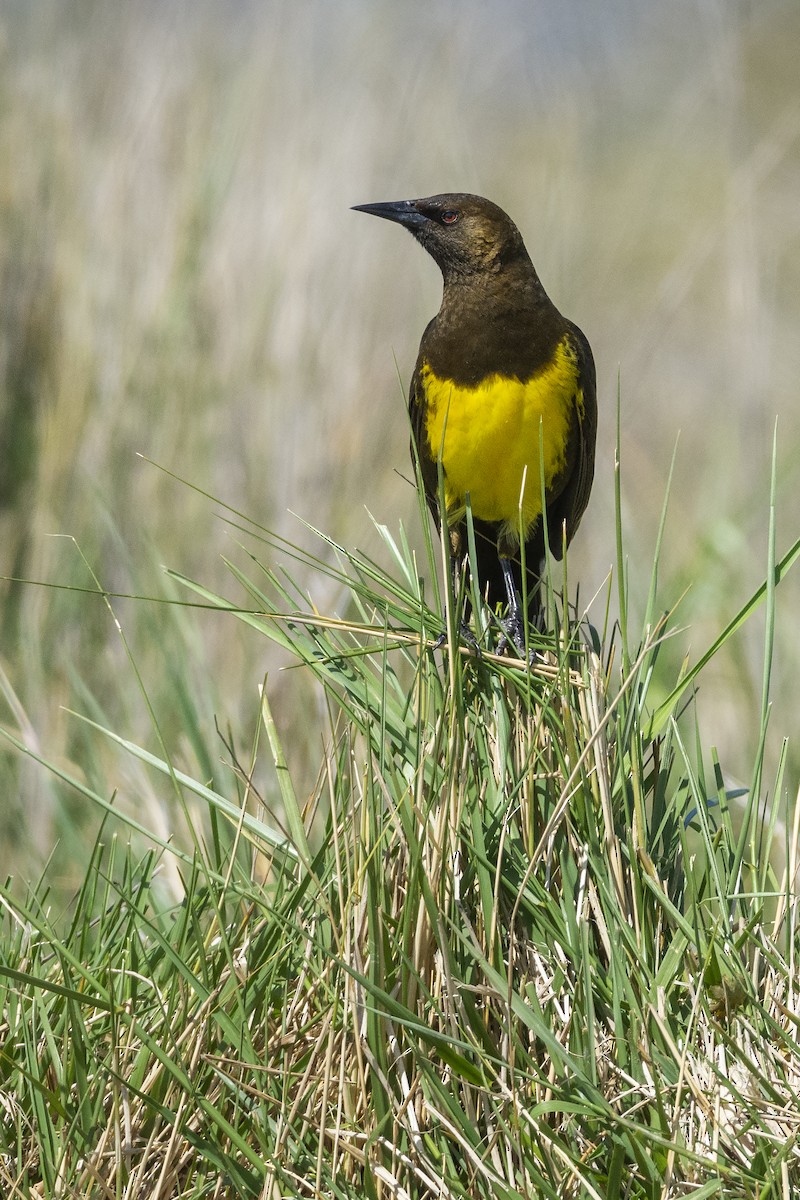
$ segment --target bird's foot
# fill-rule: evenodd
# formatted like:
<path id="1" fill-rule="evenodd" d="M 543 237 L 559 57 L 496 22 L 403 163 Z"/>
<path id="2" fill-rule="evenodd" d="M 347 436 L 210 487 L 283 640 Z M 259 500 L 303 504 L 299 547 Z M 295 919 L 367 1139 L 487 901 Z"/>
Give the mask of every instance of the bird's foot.
<path id="1" fill-rule="evenodd" d="M 472 652 L 476 658 L 481 659 L 481 649 L 479 643 L 472 630 L 467 623 L 462 621 L 460 625 L 459 634 L 459 641 L 467 646 Z M 438 637 L 432 648 L 434 651 L 439 649 L 448 642 L 448 633 L 446 628 Z"/>
<path id="2" fill-rule="evenodd" d="M 500 622 L 502 632 L 497 644 L 496 653 L 503 656 L 512 645 L 523 659 L 526 655 L 525 632 L 524 623 L 519 613 L 515 612 L 507 617 L 505 621 Z"/>
<path id="3" fill-rule="evenodd" d="M 499 622 L 502 632 L 497 644 L 496 651 L 497 655 L 505 655 L 512 647 L 519 657 L 530 666 L 542 661 L 542 655 L 526 642 L 525 631 L 525 623 L 521 613 L 517 612 L 508 616 L 505 620 Z M 529 621 L 528 628 L 529 633 L 537 631 L 538 627 L 535 621 Z"/>

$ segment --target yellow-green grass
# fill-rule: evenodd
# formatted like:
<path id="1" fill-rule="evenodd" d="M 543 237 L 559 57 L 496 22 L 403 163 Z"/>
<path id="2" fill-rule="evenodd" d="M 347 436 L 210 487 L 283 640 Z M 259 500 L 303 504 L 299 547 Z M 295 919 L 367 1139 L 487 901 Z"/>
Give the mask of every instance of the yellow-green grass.
<path id="1" fill-rule="evenodd" d="M 769 582 L 745 605 L 740 620 L 767 613 L 758 748 L 745 797 L 728 789 L 718 754 L 703 743 L 692 696 L 706 665 L 734 634 L 724 629 L 705 655 L 655 687 L 656 660 L 675 635 L 672 619 L 659 620 L 656 560 L 643 627 L 631 623 L 624 567 L 613 575 L 622 625 L 597 629 L 564 613 L 556 577 L 547 589 L 552 633 L 533 636 L 534 663 L 493 654 L 498 631 L 483 621 L 481 656 L 457 641 L 463 615 L 453 597 L 439 598 L 450 567 L 430 541 L 418 560 L 404 536 L 377 530 L 391 569 L 320 536 L 325 562 L 230 512 L 241 546 L 226 595 L 173 575 L 179 593 L 249 631 L 252 645 L 275 643 L 325 707 L 317 779 L 308 793 L 296 786 L 275 721 L 273 679 L 264 682 L 253 745 L 201 726 L 188 701 L 182 723 L 198 760 L 228 759 L 216 782 L 181 771 L 172 736 L 156 715 L 147 748 L 94 718 L 89 696 L 81 707 L 83 774 L 40 753 L 24 727 L 3 737 L 14 753 L 102 818 L 76 897 L 59 912 L 51 869 L 23 897 L 13 885 L 0 892 L 0 1183 L 9 1200 L 39 1195 L 101 1200 L 299 1197 L 673 1198 L 688 1195 L 790 1200 L 800 1186 L 800 1074 L 797 881 L 800 847 L 797 812 L 787 830 L 783 768 L 771 779 L 761 769 L 777 589 L 800 550 L 777 562 L 771 532 Z M 316 612 L 304 592 L 307 577 L 348 597 L 348 618 Z M 175 816 L 166 830 L 154 822 L 150 796 Z"/>

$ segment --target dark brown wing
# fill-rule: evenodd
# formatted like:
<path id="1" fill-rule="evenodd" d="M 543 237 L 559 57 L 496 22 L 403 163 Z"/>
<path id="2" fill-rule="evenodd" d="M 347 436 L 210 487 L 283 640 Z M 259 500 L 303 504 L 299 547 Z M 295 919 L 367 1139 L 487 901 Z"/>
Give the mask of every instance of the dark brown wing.
<path id="1" fill-rule="evenodd" d="M 588 341 L 577 326 L 568 323 L 570 337 L 578 356 L 579 368 L 578 384 L 583 396 L 582 408 L 576 404 L 567 457 L 568 468 L 562 488 L 547 505 L 547 519 L 550 550 L 556 559 L 561 559 L 563 548 L 562 526 L 566 523 L 566 542 L 570 543 L 578 527 L 589 500 L 594 474 L 595 449 L 597 422 L 596 377 L 594 362 Z"/>
<path id="2" fill-rule="evenodd" d="M 409 411 L 412 434 L 410 450 L 412 462 L 415 466 L 418 459 L 426 500 L 437 528 L 440 528 L 438 469 L 436 460 L 431 457 L 425 430 L 425 424 L 427 404 L 420 372 L 420 361 L 418 360 L 411 382 L 409 394 Z"/>

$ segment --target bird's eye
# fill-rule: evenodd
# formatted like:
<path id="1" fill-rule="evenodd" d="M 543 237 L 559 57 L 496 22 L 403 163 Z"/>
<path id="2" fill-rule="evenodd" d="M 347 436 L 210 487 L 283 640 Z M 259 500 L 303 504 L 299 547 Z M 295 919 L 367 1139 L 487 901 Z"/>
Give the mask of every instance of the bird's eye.
<path id="1" fill-rule="evenodd" d="M 441 215 L 441 220 L 443 224 L 450 225 L 454 224 L 459 219 L 459 213 L 455 210 L 444 210 Z"/>

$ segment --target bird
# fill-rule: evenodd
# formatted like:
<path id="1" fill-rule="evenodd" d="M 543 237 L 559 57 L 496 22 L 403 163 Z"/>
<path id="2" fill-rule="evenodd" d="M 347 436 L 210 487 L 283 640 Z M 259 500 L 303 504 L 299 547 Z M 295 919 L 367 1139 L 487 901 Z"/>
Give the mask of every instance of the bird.
<path id="1" fill-rule="evenodd" d="M 449 536 L 454 579 L 460 579 L 463 562 L 468 559 L 467 504 L 472 512 L 479 591 L 496 616 L 507 609 L 497 649 L 502 652 L 512 643 L 524 654 L 526 626 L 542 629 L 541 581 L 546 554 L 542 494 L 549 550 L 558 561 L 576 532 L 588 502 L 594 474 L 597 415 L 595 362 L 583 331 L 560 313 L 545 291 L 516 225 L 497 204 L 470 193 L 445 193 L 418 199 L 355 205 L 353 209 L 403 225 L 436 262 L 444 278 L 441 306 L 423 333 L 409 391 L 412 461 L 417 461 L 428 507 L 439 532 L 444 521 Z M 439 477 L 440 464 L 445 512 L 441 511 Z"/>

